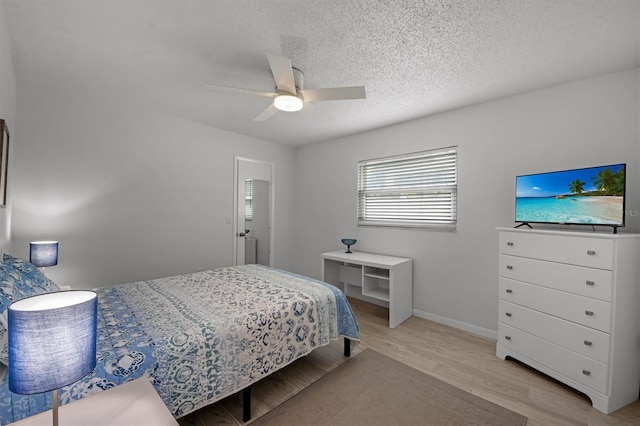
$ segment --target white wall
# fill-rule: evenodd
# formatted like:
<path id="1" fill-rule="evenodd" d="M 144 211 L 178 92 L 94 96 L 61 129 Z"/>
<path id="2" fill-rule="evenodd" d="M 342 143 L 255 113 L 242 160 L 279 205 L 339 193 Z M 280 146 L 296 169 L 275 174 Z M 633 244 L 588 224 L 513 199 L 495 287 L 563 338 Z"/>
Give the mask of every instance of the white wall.
<path id="1" fill-rule="evenodd" d="M 293 149 L 265 141 L 218 130 L 163 115 L 141 110 L 134 105 L 72 93 L 57 93 L 55 88 L 38 87 L 18 81 L 18 112 L 21 143 L 14 151 L 15 178 L 12 183 L 14 204 L 13 248 L 16 255 L 28 258 L 28 241 L 52 238 L 60 241 L 59 265 L 47 269 L 45 273 L 57 282 L 77 288 L 87 288 L 185 273 L 203 269 L 230 265 L 232 261 L 232 226 L 230 220 L 233 209 L 233 156 L 237 155 L 276 163 L 276 251 L 275 266 L 287 269 L 289 265 L 291 244 L 288 229 L 291 211 Z"/>
<path id="2" fill-rule="evenodd" d="M 12 149 L 16 146 L 17 142 L 15 127 L 16 119 L 16 81 L 11 54 L 11 49 L 4 7 L 4 3 L 0 2 L 0 118 L 4 119 L 10 132 L 10 141 Z M 13 169 L 9 168 L 9 195 L 7 206 L 3 208 L 0 207 L 0 250 L 10 251 L 11 239 L 11 188 Z M 8 153 L 12 156 L 12 150 Z"/>
<path id="3" fill-rule="evenodd" d="M 414 258 L 414 313 L 490 336 L 497 330 L 497 226 L 513 226 L 515 175 L 624 162 L 628 164 L 627 210 L 640 211 L 639 169 L 638 104 L 638 70 L 635 69 L 461 109 L 381 129 L 299 149 L 296 158 L 294 271 L 320 278 L 320 253 L 343 248 L 339 239 L 346 237 L 357 238 L 356 250 Z M 362 227 L 356 225 L 356 181 L 358 160 L 412 152 L 453 145 L 459 146 L 458 224 L 456 233 Z M 638 216 L 628 216 L 625 231 L 638 231 L 640 224 Z"/>

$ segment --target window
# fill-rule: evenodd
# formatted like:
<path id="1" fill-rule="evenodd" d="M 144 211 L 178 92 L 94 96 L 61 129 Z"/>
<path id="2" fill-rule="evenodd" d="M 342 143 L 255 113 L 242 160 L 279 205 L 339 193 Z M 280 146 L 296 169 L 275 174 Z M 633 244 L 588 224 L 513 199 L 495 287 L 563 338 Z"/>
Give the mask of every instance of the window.
<path id="1" fill-rule="evenodd" d="M 253 187 L 252 183 L 252 179 L 245 179 L 245 220 L 252 220 L 253 212 L 252 199 Z"/>
<path id="2" fill-rule="evenodd" d="M 457 146 L 397 156 L 363 161 L 358 162 L 358 225 L 405 227 L 428 227 L 444 229 L 455 229 L 456 219 L 457 171 Z"/>

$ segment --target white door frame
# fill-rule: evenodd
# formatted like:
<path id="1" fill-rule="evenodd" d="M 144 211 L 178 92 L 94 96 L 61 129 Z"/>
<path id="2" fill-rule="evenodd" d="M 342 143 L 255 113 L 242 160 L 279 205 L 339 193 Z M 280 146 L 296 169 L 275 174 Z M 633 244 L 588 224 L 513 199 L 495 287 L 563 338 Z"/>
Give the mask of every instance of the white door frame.
<path id="1" fill-rule="evenodd" d="M 232 250 L 232 264 L 237 266 L 238 260 L 239 238 L 243 238 L 239 234 L 244 232 L 244 225 L 240 226 L 241 223 L 244 224 L 244 208 L 239 209 L 239 191 L 244 189 L 244 181 L 240 179 L 241 164 L 248 166 L 254 165 L 259 166 L 261 165 L 270 167 L 269 179 L 265 179 L 264 175 L 256 176 L 256 179 L 268 180 L 271 183 L 269 197 L 270 201 L 269 214 L 270 237 L 269 258 L 269 265 L 273 267 L 274 259 L 274 250 L 275 246 L 274 242 L 275 204 L 274 200 L 275 196 L 275 163 L 267 161 L 253 159 L 234 155 L 233 202 Z"/>

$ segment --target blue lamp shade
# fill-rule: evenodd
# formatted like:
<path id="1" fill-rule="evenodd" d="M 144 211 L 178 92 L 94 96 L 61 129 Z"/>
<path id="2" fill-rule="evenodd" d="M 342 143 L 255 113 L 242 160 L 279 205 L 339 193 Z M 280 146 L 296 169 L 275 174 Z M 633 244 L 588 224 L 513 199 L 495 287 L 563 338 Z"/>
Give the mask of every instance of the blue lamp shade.
<path id="1" fill-rule="evenodd" d="M 58 264 L 58 241 L 39 241 L 30 243 L 30 263 L 38 267 L 46 267 L 53 266 Z"/>
<path id="2" fill-rule="evenodd" d="M 8 308 L 9 380 L 9 391 L 21 394 L 32 394 L 55 390 L 75 382 L 90 373 L 96 365 L 97 299 L 97 295 L 94 291 L 77 290 L 43 294 L 23 299 L 12 303 Z"/>

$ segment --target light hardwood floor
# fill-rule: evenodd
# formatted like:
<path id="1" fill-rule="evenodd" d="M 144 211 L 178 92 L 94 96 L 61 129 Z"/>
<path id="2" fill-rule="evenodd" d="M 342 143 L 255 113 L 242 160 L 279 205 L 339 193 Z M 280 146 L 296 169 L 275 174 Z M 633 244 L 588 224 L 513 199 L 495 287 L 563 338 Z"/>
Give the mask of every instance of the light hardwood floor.
<path id="1" fill-rule="evenodd" d="M 388 328 L 388 310 L 357 300 L 350 300 L 360 326 L 361 342 L 353 352 L 354 355 L 365 348 L 370 348 L 401 361 L 457 387 L 524 415 L 528 418 L 527 426 L 570 425 L 640 425 L 640 400 L 609 415 L 604 414 L 592 408 L 587 397 L 515 361 L 504 361 L 495 356 L 495 341 L 437 323 L 415 317 L 411 318 L 393 330 Z M 335 342 L 328 346 L 317 349 L 313 353 L 254 385 L 252 392 L 254 418 L 273 408 L 345 361 L 341 342 Z M 180 426 L 241 425 L 241 401 L 239 396 L 233 396 L 189 415 L 179 420 Z"/>

